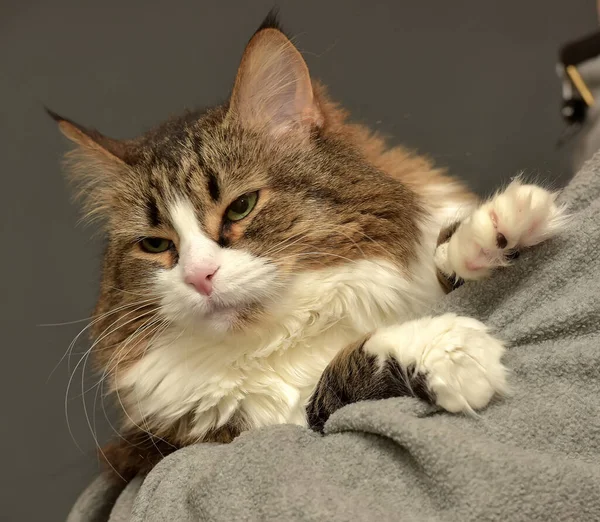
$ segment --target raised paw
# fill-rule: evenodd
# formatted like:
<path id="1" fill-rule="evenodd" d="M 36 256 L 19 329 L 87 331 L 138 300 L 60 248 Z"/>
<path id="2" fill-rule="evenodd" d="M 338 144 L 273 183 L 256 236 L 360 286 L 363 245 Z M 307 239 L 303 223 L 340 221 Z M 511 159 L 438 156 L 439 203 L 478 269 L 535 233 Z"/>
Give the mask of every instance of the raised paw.
<path id="1" fill-rule="evenodd" d="M 506 369 L 500 360 L 505 349 L 502 343 L 489 334 L 484 324 L 472 318 L 457 316 L 453 314 L 446 314 L 438 317 L 429 317 L 378 330 L 364 345 L 365 352 L 378 356 L 382 364 L 391 356 L 410 372 L 424 376 L 428 389 L 435 403 L 449 412 L 470 412 L 485 407 L 496 393 L 501 394 L 507 392 Z"/>
<path id="2" fill-rule="evenodd" d="M 482 205 L 461 223 L 449 241 L 438 246 L 435 256 L 438 268 L 447 275 L 455 275 L 463 279 L 480 279 L 487 276 L 493 268 L 507 265 L 520 249 L 535 245 L 556 235 L 563 229 L 566 222 L 565 208 L 556 204 L 557 194 L 535 185 L 526 185 L 515 179 L 505 190 Z"/>

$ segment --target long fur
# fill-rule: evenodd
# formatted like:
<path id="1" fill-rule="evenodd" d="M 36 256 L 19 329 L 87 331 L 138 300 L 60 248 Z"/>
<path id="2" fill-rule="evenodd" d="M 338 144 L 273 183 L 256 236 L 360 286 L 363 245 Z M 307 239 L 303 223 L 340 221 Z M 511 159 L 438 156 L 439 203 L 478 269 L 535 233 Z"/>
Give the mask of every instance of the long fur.
<path id="1" fill-rule="evenodd" d="M 444 292 L 436 263 L 455 275 L 470 263 L 455 245 L 477 239 L 489 229 L 495 244 L 497 222 L 452 227 L 456 234 L 438 247 L 441 229 L 471 215 L 478 202 L 473 194 L 426 159 L 386 143 L 363 126 L 348 122 L 348 114 L 330 99 L 322 86 L 310 78 L 304 59 L 271 19 L 255 33 L 244 54 L 229 104 L 203 112 L 191 112 L 168 121 L 136 139 L 121 143 L 53 114 L 64 134 L 78 145 L 70 167 L 87 215 L 103 219 L 107 240 L 100 295 L 92 328 L 96 364 L 123 409 L 122 439 L 105 450 L 106 458 L 124 479 L 149 470 L 166 452 L 201 441 L 229 442 L 241 431 L 278 423 L 306 424 L 312 417 L 320 428 L 329 413 L 347 402 L 402 393 L 413 394 L 453 411 L 467 411 L 484 406 L 494 393 L 506 390 L 501 343 L 490 336 L 483 325 L 465 317 L 424 318 Z M 256 194 L 256 206 L 239 222 L 227 219 L 229 206 L 244 194 Z M 219 269 L 211 271 L 210 295 L 187 283 L 189 274 L 208 264 Z M 155 254 L 144 249 L 144 238 L 159 237 L 170 247 Z M 533 213 L 532 225 L 547 219 L 553 198 L 544 199 L 546 207 Z M 525 236 L 534 229 L 521 230 L 517 238 L 507 226 L 502 231 L 517 244 L 528 245 Z M 484 210 L 489 221 L 500 208 L 499 199 Z M 514 192 L 511 208 L 521 210 L 521 189 Z M 474 255 L 481 256 L 481 245 L 475 243 Z"/>

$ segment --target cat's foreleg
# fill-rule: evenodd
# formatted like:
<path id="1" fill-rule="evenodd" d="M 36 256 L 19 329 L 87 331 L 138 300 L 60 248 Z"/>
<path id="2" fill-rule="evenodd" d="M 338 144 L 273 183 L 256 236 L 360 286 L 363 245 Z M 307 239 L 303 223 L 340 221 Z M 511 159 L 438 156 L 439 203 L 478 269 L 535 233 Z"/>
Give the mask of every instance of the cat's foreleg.
<path id="1" fill-rule="evenodd" d="M 443 238 L 436 250 L 435 259 L 437 267 L 447 276 L 470 280 L 484 279 L 495 268 L 507 265 L 515 253 L 520 249 L 532 246 L 555 236 L 563 229 L 567 222 L 565 208 L 556 204 L 557 194 L 535 185 L 524 184 L 515 179 L 505 190 L 481 205 L 468 217 L 451 230 L 447 238 Z"/>
<path id="2" fill-rule="evenodd" d="M 414 396 L 439 406 L 451 412 L 469 412 L 485 407 L 496 393 L 501 394 L 507 391 L 506 370 L 501 361 L 504 348 L 502 343 L 489 334 L 484 324 L 472 318 L 447 314 L 437 317 L 428 317 L 381 329 L 342 350 L 324 371 L 307 407 L 308 424 L 314 429 L 321 430 L 329 416 L 339 408 L 354 402 L 404 396 Z"/>

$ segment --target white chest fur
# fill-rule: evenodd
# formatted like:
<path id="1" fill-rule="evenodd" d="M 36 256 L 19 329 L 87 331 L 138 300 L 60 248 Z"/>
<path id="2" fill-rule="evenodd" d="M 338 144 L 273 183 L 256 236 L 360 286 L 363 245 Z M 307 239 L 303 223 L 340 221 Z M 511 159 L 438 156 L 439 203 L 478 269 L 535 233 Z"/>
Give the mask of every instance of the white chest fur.
<path id="1" fill-rule="evenodd" d="M 298 277 L 287 301 L 278 308 L 278 314 L 270 329 L 239 336 L 224 336 L 206 339 L 206 334 L 189 327 L 183 330 L 174 327 L 152 342 L 144 357 L 116 380 L 117 389 L 130 397 L 134 405 L 128 412 L 134 422 L 142 426 L 147 417 L 168 426 L 187 414 L 193 418 L 190 437 L 200 439 L 209 431 L 223 426 L 238 411 L 252 428 L 281 423 L 306 424 L 304 407 L 323 370 L 341 348 L 378 328 L 418 317 L 442 294 L 436 279 L 432 253 L 433 245 L 423 245 L 423 253 L 406 275 L 386 261 L 365 260 Z"/>

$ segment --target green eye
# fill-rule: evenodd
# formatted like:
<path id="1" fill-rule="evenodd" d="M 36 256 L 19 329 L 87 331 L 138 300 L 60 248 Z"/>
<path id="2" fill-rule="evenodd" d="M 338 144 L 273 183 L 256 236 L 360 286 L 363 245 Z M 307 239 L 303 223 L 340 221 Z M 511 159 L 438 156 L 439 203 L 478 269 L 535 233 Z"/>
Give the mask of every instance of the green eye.
<path id="1" fill-rule="evenodd" d="M 234 201 L 228 208 L 226 212 L 226 218 L 230 221 L 239 221 L 247 216 L 253 209 L 256 204 L 258 197 L 258 192 L 253 192 L 241 196 Z"/>
<path id="2" fill-rule="evenodd" d="M 155 254 L 164 252 L 168 250 L 173 245 L 172 241 L 163 238 L 153 237 L 148 237 L 143 239 L 140 243 L 141 248 L 146 252 Z"/>

